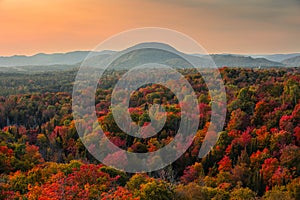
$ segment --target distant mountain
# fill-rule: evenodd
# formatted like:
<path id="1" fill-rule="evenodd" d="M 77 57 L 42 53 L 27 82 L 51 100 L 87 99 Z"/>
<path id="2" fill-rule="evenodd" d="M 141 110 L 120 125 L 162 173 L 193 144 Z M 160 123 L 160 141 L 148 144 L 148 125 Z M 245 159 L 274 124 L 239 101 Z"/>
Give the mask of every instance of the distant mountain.
<path id="1" fill-rule="evenodd" d="M 57 65 L 72 65 L 80 62 L 91 52 L 89 51 L 73 51 L 75 52 L 62 53 L 46 54 L 42 53 L 31 56 L 21 56 L 19 55 L 7 57 L 0 57 L 0 67 L 9 67 L 13 66 L 15 67 L 22 66 L 26 66 Z M 101 52 L 94 52 L 92 53 L 96 55 L 107 54 L 113 53 L 110 51 L 105 51 Z"/>
<path id="2" fill-rule="evenodd" d="M 119 56 L 117 57 L 110 57 L 115 60 L 108 67 L 115 69 L 129 69 L 136 66 L 142 65 L 146 63 L 155 63 L 164 64 L 172 67 L 179 68 L 183 68 L 192 67 L 189 63 L 179 56 L 183 54 L 172 47 L 166 44 L 158 43 L 152 42 L 154 43 L 142 43 L 131 47 L 122 51 L 117 54 L 113 54 L 113 56 Z M 85 60 L 82 64 L 91 67 L 101 67 L 107 66 L 102 63 L 108 64 L 103 60 L 110 56 L 104 57 L 102 54 L 97 56 L 93 56 Z M 205 59 L 190 55 L 186 54 L 185 55 L 197 62 L 203 63 Z"/>
<path id="3" fill-rule="evenodd" d="M 282 63 L 278 62 L 271 61 L 265 58 L 254 58 L 249 56 L 245 56 L 228 54 L 227 55 L 221 54 L 215 54 L 211 55 L 212 58 L 218 67 L 226 66 L 233 67 L 282 67 L 284 66 Z"/>
<path id="4" fill-rule="evenodd" d="M 184 54 L 194 63 L 200 67 L 211 67 L 214 61 L 218 67 L 228 66 L 229 67 L 290 67 L 299 66 L 300 53 L 288 54 L 258 55 L 253 55 L 249 56 L 233 54 L 213 54 L 209 56 L 202 54 L 185 54 L 168 45 L 160 43 L 141 43 L 120 52 L 124 54 L 112 63 L 110 67 L 117 69 L 127 69 L 146 63 L 159 63 L 178 68 L 188 68 L 192 66 L 185 60 L 179 56 Z M 108 50 L 100 52 L 94 51 L 77 51 L 65 53 L 43 54 L 38 54 L 31 56 L 22 56 L 0 57 L 0 72 L 20 72 L 18 73 L 28 72 L 32 73 L 46 71 L 68 70 L 79 67 L 82 63 L 87 66 L 96 67 L 103 66 L 103 62 L 107 62 L 107 58 L 114 58 L 110 56 L 116 56 L 118 52 Z M 174 54 L 170 52 L 176 52 Z M 4 69 L 8 67 L 10 69 Z"/>
<path id="5" fill-rule="evenodd" d="M 298 56 L 294 56 L 294 57 L 283 60 L 282 63 L 286 65 L 288 67 L 300 67 L 300 55 Z"/>
<path id="6" fill-rule="evenodd" d="M 296 56 L 300 56 L 300 53 L 293 53 L 289 54 L 276 54 L 260 55 L 250 55 L 251 57 L 256 58 L 265 58 L 271 61 L 280 62 L 286 59 L 291 58 Z"/>
<path id="7" fill-rule="evenodd" d="M 127 49 L 123 51 L 124 54 L 111 64 L 111 67 L 118 69 L 128 69 L 132 67 L 151 62 L 163 64 L 178 68 L 188 68 L 192 66 L 179 56 L 184 53 L 178 51 L 172 47 L 168 45 L 159 43 L 142 43 Z M 281 63 L 271 61 L 264 58 L 253 58 L 249 56 L 236 55 L 228 54 L 215 54 L 210 56 L 218 67 L 228 66 L 231 67 L 281 67 L 285 66 Z M 184 54 L 199 67 L 211 67 L 213 64 L 211 60 L 208 55 L 198 54 Z M 101 63 L 103 56 L 95 56 L 86 60 L 85 64 L 91 66 L 91 64 Z M 176 54 L 174 54 L 168 51 L 170 50 Z M 97 67 L 102 67 L 101 64 Z"/>

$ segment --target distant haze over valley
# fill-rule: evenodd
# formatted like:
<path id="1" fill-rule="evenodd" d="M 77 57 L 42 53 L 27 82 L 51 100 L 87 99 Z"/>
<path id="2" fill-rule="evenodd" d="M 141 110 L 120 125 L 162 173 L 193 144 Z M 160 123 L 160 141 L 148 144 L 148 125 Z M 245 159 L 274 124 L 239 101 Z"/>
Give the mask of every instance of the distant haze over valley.
<path id="1" fill-rule="evenodd" d="M 41 53 L 31 56 L 18 55 L 6 57 L 0 55 L 0 72 L 13 72 L 18 71 L 18 72 L 30 70 L 39 71 L 47 71 L 71 69 L 72 68 L 79 67 L 82 61 L 89 55 L 90 51 L 72 51 L 74 52 L 46 54 Z M 300 67 L 300 53 L 282 54 L 251 55 L 241 55 L 226 53 L 228 54 L 212 54 L 210 55 L 218 67 L 228 66 L 229 67 Z M 170 55 L 163 55 L 157 52 L 145 53 L 142 48 L 141 50 L 133 53 L 134 63 L 124 58 L 117 63 L 125 68 L 132 64 L 140 63 L 138 62 L 148 60 L 154 62 L 164 60 L 164 64 L 176 67 L 183 67 L 183 63 L 179 59 L 168 57 Z M 93 57 L 89 58 L 88 63 L 96 63 L 107 57 L 113 55 L 117 51 L 105 50 L 106 51 L 93 52 Z M 209 66 L 208 62 L 209 58 L 208 55 L 196 54 L 185 54 L 195 60 L 202 66 Z M 158 50 L 162 45 L 166 47 L 173 48 L 167 45 L 158 43 Z M 143 47 L 147 43 L 143 43 L 139 46 Z"/>

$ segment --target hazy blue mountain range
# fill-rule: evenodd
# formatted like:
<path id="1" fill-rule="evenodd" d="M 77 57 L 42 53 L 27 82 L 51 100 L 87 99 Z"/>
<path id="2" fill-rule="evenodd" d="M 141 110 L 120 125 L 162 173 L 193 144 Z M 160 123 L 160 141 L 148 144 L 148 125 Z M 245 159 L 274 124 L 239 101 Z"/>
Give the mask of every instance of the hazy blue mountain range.
<path id="1" fill-rule="evenodd" d="M 293 53 L 289 54 L 277 54 L 261 55 L 248 55 L 254 58 L 265 58 L 272 61 L 278 62 L 282 62 L 282 61 L 293 57 L 300 56 L 300 53 Z"/>
<path id="2" fill-rule="evenodd" d="M 255 58 L 248 56 L 234 55 L 228 54 L 230 55 L 217 54 L 213 54 L 215 55 L 211 55 L 211 56 L 218 67 L 226 66 L 233 67 L 281 67 L 285 66 L 283 64 L 279 62 L 271 61 L 265 58 Z"/>
<path id="3" fill-rule="evenodd" d="M 288 67 L 300 67 L 300 55 L 298 56 L 293 57 L 283 60 L 282 63 L 284 64 Z"/>
<path id="4" fill-rule="evenodd" d="M 2 67 L 17 66 L 32 66 L 37 65 L 35 66 L 42 65 L 72 65 L 80 62 L 91 52 L 87 51 L 75 51 L 73 52 L 61 53 L 47 54 L 41 53 L 31 56 L 18 55 L 7 57 L 0 56 L 0 66 Z M 105 54 L 109 54 L 112 52 L 110 51 L 104 51 L 102 52 L 92 52 L 96 55 L 97 53 L 98 55 Z"/>
<path id="5" fill-rule="evenodd" d="M 184 53 L 178 51 L 171 47 L 171 46 L 159 43 L 144 43 L 132 47 L 127 50 L 128 52 L 123 55 L 117 59 L 111 65 L 111 67 L 121 69 L 126 69 L 146 63 L 150 62 L 164 64 L 179 68 L 187 68 L 192 66 L 179 56 Z M 183 54 L 198 66 L 203 67 L 208 67 L 212 66 L 212 59 L 218 67 L 228 66 L 231 67 L 283 67 L 284 65 L 283 63 L 271 61 L 265 58 L 253 58 L 249 56 L 236 55 L 228 54 L 213 54 L 209 56 L 207 55 L 195 54 L 191 55 L 189 54 Z M 91 67 L 97 63 L 101 63 L 101 60 L 103 60 L 103 56 L 95 56 L 86 60 L 88 60 L 85 64 Z M 169 50 L 176 53 L 174 54 L 169 52 Z"/>
<path id="6" fill-rule="evenodd" d="M 31 56 L 20 56 L 0 57 L 0 72 L 33 72 L 52 71 L 67 70 L 79 67 L 83 60 L 85 60 L 84 64 L 93 67 L 102 63 L 103 60 L 112 56 L 118 55 L 117 52 L 108 50 L 99 52 L 79 51 L 64 53 L 44 54 L 42 53 Z M 110 66 L 119 69 L 125 69 L 149 62 L 155 63 L 153 62 L 169 65 L 173 67 L 183 68 L 190 67 L 189 63 L 182 59 L 177 55 L 168 52 L 169 49 L 179 54 L 184 54 L 171 47 L 171 46 L 159 43 L 141 43 L 126 50 L 123 52 L 132 51 L 120 57 Z M 300 67 L 300 53 L 295 53 L 291 54 L 256 55 L 254 55 L 218 54 L 210 55 L 213 60 L 218 67 L 228 66 L 229 67 Z M 208 55 L 196 54 L 185 54 L 189 59 L 193 60 L 193 62 L 202 67 L 210 67 L 212 62 Z"/>

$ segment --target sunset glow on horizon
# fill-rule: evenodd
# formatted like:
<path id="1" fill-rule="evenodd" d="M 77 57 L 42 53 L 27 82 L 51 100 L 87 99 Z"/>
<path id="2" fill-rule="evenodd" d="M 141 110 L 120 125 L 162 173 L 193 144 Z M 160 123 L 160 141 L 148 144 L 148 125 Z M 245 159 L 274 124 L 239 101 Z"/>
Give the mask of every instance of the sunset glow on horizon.
<path id="1" fill-rule="evenodd" d="M 153 0 L 116 0 L 108 1 L 86 0 L 54 0 L 50 1 L 14 0 L 0 0 L 0 21 L 1 25 L 0 36 L 0 56 L 20 55 L 30 55 L 43 52 L 44 53 L 63 52 L 79 50 L 90 50 L 104 40 L 120 32 L 135 28 L 148 27 L 159 27 L 173 29 L 188 35 L 197 41 L 210 53 L 234 53 L 247 54 L 270 53 L 283 53 L 300 52 L 300 4 L 298 0 L 290 0 L 286 1 L 274 0 L 241 2 L 237 0 L 214 0 L 209 2 L 193 0 L 182 1 L 178 0 Z"/>

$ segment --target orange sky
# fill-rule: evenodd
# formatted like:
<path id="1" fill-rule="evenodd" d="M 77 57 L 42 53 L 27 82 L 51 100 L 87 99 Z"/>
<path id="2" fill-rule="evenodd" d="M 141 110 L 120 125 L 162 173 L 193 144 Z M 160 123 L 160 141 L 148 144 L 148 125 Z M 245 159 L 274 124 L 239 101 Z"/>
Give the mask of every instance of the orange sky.
<path id="1" fill-rule="evenodd" d="M 173 29 L 189 35 L 196 40 L 210 53 L 277 53 L 300 52 L 300 0 L 267 0 L 263 1 L 259 0 L 244 1 L 234 0 L 212 0 L 208 1 L 200 0 L 94 0 L 0 0 L 0 54 L 5 56 L 19 54 L 30 55 L 41 52 L 49 53 L 54 52 L 63 52 L 77 50 L 91 50 L 99 43 L 110 36 L 128 29 L 149 26 L 163 27 Z"/>

